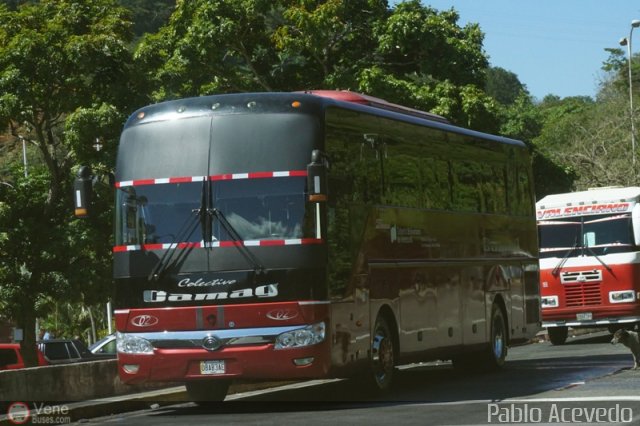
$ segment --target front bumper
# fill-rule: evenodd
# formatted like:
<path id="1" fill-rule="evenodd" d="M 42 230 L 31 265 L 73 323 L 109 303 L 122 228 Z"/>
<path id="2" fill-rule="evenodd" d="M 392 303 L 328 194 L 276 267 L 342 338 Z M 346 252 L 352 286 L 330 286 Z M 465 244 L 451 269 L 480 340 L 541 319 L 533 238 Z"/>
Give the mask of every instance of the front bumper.
<path id="1" fill-rule="evenodd" d="M 120 376 L 123 382 L 133 384 L 151 381 L 182 381 L 202 379 L 302 379 L 327 377 L 330 365 L 330 354 L 328 337 L 322 342 L 307 346 L 275 350 L 276 336 L 305 326 L 293 326 L 239 329 L 135 333 L 135 335 L 148 340 L 154 347 L 152 354 L 140 354 L 118 353 L 118 366 Z M 202 361 L 214 361 L 224 361 L 225 367 L 224 373 L 212 374 L 202 374 L 200 365 Z M 299 365 L 295 362 L 303 359 L 312 361 L 304 365 Z"/>

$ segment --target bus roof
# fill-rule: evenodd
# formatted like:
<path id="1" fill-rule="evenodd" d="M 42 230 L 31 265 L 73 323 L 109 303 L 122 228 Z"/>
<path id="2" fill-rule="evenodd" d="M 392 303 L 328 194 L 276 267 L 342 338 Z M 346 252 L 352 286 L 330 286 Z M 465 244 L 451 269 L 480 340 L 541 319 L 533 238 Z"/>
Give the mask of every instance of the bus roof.
<path id="1" fill-rule="evenodd" d="M 179 117 L 189 117 L 214 114 L 242 113 L 252 108 L 258 113 L 261 107 L 253 107 L 258 100 L 270 104 L 265 107 L 284 112 L 292 102 L 306 100 L 300 110 L 319 111 L 329 106 L 336 106 L 347 109 L 434 128 L 444 131 L 516 146 L 525 147 L 524 142 L 509 138 L 477 131 L 450 124 L 445 118 L 438 115 L 391 103 L 381 99 L 349 91 L 321 90 L 292 92 L 266 92 L 223 94 L 170 100 L 140 108 L 131 115 L 125 124 L 124 129 L 154 121 L 162 121 Z"/>
<path id="2" fill-rule="evenodd" d="M 335 90 L 312 90 L 302 92 L 309 94 L 341 101 L 370 106 L 376 108 L 401 113 L 436 121 L 450 125 L 450 122 L 444 117 L 436 114 L 415 109 L 389 102 L 383 99 L 355 92 L 344 90 L 339 91 Z"/>
<path id="3" fill-rule="evenodd" d="M 605 187 L 601 188 L 595 188 L 584 191 L 547 195 L 536 203 L 536 209 L 546 209 L 559 207 L 572 206 L 583 204 L 590 204 L 613 203 L 630 201 L 637 202 L 640 198 L 640 187 Z"/>

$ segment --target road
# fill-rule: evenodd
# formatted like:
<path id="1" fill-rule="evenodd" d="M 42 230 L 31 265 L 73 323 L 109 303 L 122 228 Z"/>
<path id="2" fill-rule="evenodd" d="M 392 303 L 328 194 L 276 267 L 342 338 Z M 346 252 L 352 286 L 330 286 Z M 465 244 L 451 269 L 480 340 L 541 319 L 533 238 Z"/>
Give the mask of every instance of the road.
<path id="1" fill-rule="evenodd" d="M 628 349 L 620 345 L 610 345 L 608 333 L 601 332 L 569 339 L 564 346 L 553 346 L 546 342 L 510 348 L 507 368 L 496 373 L 461 373 L 446 363 L 417 364 L 400 367 L 396 387 L 388 396 L 372 398 L 364 396 L 354 381 L 344 380 L 309 382 L 272 390 L 229 396 L 224 404 L 206 408 L 187 403 L 87 420 L 82 423 L 126 425 L 164 425 L 187 424 L 191 426 L 215 424 L 306 425 L 361 424 L 374 425 L 414 424 L 427 425 L 534 424 L 640 424 L 640 370 L 631 370 L 632 358 Z"/>

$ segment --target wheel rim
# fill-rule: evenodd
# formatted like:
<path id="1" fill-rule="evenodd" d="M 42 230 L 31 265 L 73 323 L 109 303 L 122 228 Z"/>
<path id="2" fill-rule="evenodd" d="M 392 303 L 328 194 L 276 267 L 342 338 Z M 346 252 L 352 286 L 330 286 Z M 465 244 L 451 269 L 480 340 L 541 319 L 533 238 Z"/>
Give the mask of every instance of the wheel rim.
<path id="1" fill-rule="evenodd" d="M 378 327 L 373 340 L 372 349 L 372 355 L 374 375 L 377 384 L 382 388 L 386 386 L 390 379 L 394 366 L 394 354 L 393 345 L 386 331 L 382 327 Z"/>

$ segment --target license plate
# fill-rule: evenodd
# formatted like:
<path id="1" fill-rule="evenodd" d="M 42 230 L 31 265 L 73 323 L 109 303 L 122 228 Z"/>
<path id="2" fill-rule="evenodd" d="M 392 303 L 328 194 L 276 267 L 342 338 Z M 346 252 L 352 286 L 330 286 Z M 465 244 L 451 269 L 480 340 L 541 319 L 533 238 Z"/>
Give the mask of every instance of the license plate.
<path id="1" fill-rule="evenodd" d="M 587 312 L 583 313 L 577 313 L 576 316 L 577 320 L 592 320 L 593 318 L 593 316 L 591 312 Z"/>
<path id="2" fill-rule="evenodd" d="M 211 360 L 207 361 L 200 361 L 200 373 L 204 375 L 208 375 L 223 374 L 225 373 L 225 360 Z"/>

